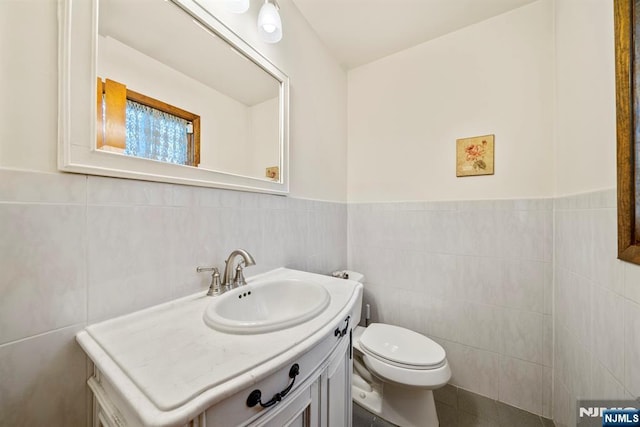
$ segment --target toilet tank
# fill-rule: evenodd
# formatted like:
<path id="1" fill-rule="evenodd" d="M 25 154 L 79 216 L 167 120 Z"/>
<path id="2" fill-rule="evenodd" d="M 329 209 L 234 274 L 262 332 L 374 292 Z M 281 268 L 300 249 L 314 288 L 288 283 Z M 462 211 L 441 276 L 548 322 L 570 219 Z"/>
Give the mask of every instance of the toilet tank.
<path id="1" fill-rule="evenodd" d="M 349 280 L 353 280 L 358 282 L 364 284 L 365 277 L 362 273 L 348 270 L 344 270 L 344 271 L 348 276 Z"/>

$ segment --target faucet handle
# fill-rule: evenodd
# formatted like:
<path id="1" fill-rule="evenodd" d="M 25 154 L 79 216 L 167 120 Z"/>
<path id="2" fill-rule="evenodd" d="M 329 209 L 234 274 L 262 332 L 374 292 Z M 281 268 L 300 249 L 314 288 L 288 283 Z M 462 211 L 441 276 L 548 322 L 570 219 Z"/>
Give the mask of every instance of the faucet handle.
<path id="1" fill-rule="evenodd" d="M 233 283 L 234 287 L 236 287 L 246 285 L 246 281 L 244 276 L 243 273 L 243 269 L 242 264 L 244 263 L 243 261 L 237 264 L 235 276 Z"/>
<path id="2" fill-rule="evenodd" d="M 220 279 L 220 275 L 219 271 L 217 267 L 197 267 L 196 271 L 199 272 L 209 271 L 213 271 L 210 285 L 206 296 L 214 296 L 221 295 L 226 290 L 222 288 Z"/>

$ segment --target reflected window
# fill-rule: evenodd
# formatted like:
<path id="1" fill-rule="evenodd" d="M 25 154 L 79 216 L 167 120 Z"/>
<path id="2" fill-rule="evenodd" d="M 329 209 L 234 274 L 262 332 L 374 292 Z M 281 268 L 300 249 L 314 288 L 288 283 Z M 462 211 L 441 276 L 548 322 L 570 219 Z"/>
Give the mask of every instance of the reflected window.
<path id="1" fill-rule="evenodd" d="M 122 154 L 176 164 L 196 166 L 200 163 L 200 148 L 199 139 L 200 117 L 194 114 L 157 100 L 127 89 L 125 85 L 108 79 L 98 79 L 98 124 L 97 147 L 102 150 L 122 153 Z"/>

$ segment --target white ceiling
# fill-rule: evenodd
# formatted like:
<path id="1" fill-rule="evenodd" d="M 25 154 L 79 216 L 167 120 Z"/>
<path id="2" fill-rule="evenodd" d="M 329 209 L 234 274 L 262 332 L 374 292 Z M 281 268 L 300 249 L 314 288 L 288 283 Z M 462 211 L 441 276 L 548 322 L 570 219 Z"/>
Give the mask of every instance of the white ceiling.
<path id="1" fill-rule="evenodd" d="M 337 59 L 347 68 L 353 68 L 405 49 L 522 6 L 536 0 L 292 0 L 321 39 Z"/>

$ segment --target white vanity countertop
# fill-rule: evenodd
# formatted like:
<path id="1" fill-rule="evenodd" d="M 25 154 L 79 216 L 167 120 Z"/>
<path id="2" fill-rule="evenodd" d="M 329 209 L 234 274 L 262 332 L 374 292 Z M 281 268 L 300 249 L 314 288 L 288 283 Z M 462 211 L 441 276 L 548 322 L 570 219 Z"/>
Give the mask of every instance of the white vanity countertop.
<path id="1" fill-rule="evenodd" d="M 295 327 L 273 332 L 250 335 L 235 335 L 217 331 L 204 324 L 203 313 L 213 298 L 198 294 L 89 326 L 77 335 L 77 340 L 101 372 L 131 404 L 145 424 L 160 425 L 185 422 L 212 405 L 264 378 L 292 359 L 306 352 L 332 331 L 351 311 L 361 295 L 362 286 L 356 282 L 315 274 L 281 268 L 248 279 L 248 284 L 257 281 L 291 278 L 312 280 L 324 286 L 330 292 L 331 300 L 326 310 L 316 317 Z"/>

